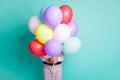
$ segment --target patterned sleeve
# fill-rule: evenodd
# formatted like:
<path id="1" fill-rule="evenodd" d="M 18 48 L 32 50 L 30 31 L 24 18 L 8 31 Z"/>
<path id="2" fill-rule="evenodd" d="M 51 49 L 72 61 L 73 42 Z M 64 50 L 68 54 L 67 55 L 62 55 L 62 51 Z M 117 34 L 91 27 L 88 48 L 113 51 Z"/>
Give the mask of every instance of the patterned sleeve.
<path id="1" fill-rule="evenodd" d="M 64 60 L 64 54 L 62 53 L 57 57 L 58 61 L 59 62 Z"/>
<path id="2" fill-rule="evenodd" d="M 47 60 L 49 57 L 47 55 L 45 56 L 40 57 L 41 60 L 47 62 Z"/>

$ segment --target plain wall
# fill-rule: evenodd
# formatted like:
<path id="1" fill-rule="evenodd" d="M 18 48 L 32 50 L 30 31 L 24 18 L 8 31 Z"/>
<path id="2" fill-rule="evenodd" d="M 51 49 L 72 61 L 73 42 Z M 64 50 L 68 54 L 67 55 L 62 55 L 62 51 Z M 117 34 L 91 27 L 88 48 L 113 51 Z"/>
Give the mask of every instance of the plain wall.
<path id="1" fill-rule="evenodd" d="M 81 39 L 82 45 L 81 49 L 75 54 L 73 55 L 66 55 L 63 64 L 63 80 L 120 80 L 120 0 L 0 0 L 0 80 L 43 80 L 43 77 L 42 62 L 39 58 L 39 57 L 34 56 L 29 52 L 28 48 L 28 44 L 30 40 L 34 39 L 34 35 L 29 31 L 28 26 L 28 21 L 31 16 L 38 16 L 41 9 L 46 6 L 53 4 L 59 6 L 63 4 L 67 4 L 71 6 L 74 12 L 73 20 L 74 20 L 78 23 L 79 27 L 79 32 L 77 36 Z"/>

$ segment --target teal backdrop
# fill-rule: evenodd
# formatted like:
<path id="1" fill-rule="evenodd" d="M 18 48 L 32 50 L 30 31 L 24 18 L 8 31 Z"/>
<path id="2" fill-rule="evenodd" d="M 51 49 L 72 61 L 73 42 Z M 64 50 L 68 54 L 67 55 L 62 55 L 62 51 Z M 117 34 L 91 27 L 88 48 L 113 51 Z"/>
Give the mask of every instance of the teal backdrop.
<path id="1" fill-rule="evenodd" d="M 30 17 L 35 15 L 38 16 L 41 9 L 46 6 L 53 4 L 59 6 L 63 4 L 67 4 L 71 6 L 74 12 L 74 16 L 73 19 L 78 23 L 79 27 L 79 32 L 77 36 L 81 39 L 82 45 L 81 49 L 75 54 L 73 55 L 66 55 L 63 64 L 63 80 L 120 80 L 120 0 L 0 0 L 0 80 L 43 80 L 43 77 L 42 62 L 39 58 L 39 57 L 34 56 L 29 52 L 28 48 L 28 44 L 30 40 L 34 39 L 34 35 L 29 31 L 28 26 L 28 21 Z"/>

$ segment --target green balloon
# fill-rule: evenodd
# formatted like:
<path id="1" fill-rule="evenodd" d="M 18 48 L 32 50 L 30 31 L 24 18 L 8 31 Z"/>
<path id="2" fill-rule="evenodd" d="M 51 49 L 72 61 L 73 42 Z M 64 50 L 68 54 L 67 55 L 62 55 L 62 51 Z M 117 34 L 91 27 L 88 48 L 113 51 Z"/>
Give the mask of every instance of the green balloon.
<path id="1" fill-rule="evenodd" d="M 73 54 L 77 52 L 80 48 L 81 46 L 81 42 L 79 38 L 77 37 L 72 37 L 68 39 L 63 45 L 63 53 L 66 54 Z"/>

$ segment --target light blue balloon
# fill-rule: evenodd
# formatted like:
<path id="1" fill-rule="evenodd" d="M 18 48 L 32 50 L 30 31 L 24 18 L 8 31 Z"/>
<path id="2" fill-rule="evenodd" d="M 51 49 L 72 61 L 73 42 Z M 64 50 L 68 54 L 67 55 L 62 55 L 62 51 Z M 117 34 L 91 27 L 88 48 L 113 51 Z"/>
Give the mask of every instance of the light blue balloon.
<path id="1" fill-rule="evenodd" d="M 73 54 L 77 52 L 80 48 L 81 46 L 81 42 L 79 38 L 77 37 L 73 37 L 69 38 L 64 44 L 63 42 L 63 53 L 66 54 Z"/>

